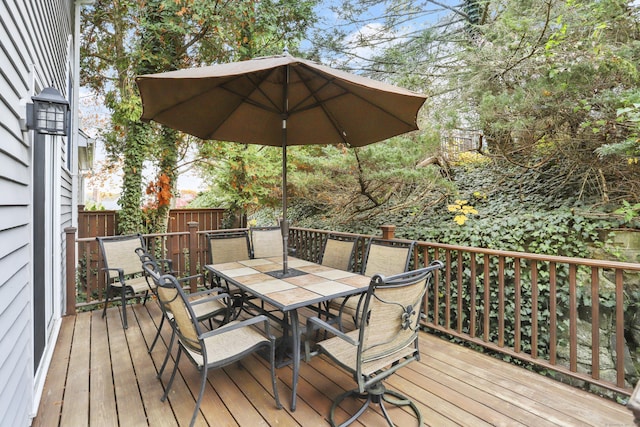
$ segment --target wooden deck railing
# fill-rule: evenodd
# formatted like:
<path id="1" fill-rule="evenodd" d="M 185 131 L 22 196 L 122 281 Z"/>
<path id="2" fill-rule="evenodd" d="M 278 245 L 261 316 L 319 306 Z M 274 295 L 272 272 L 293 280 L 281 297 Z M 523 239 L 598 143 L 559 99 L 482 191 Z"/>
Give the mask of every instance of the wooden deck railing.
<path id="1" fill-rule="evenodd" d="M 439 274 L 426 297 L 426 311 L 425 327 L 450 337 L 524 363 L 533 365 L 575 385 L 603 392 L 611 391 L 629 396 L 638 377 L 625 337 L 635 328 L 635 301 L 626 286 L 631 275 L 640 273 L 640 264 L 551 256 L 450 245 L 419 241 L 416 247 L 411 267 L 420 268 L 436 258 L 445 261 L 446 269 Z M 149 246 L 159 257 L 171 258 L 179 275 L 190 275 L 200 272 L 208 257 L 205 235 L 208 231 L 199 230 L 197 223 L 191 222 L 187 232 L 145 236 Z M 68 256 L 68 271 L 76 271 L 76 275 L 68 274 L 68 314 L 78 308 L 103 302 L 104 279 L 100 273 L 99 254 L 79 250 L 77 268 L 75 258 Z M 299 258 L 318 262 L 328 231 L 291 227 L 289 244 Z M 68 229 L 68 247 L 80 246 L 91 239 L 76 239 L 74 229 Z M 354 267 L 360 268 L 367 236 L 362 236 Z M 98 286 L 85 290 L 83 278 L 95 274 Z M 383 227 L 383 237 L 393 238 L 393 227 Z M 83 300 L 74 301 L 77 289 Z"/>

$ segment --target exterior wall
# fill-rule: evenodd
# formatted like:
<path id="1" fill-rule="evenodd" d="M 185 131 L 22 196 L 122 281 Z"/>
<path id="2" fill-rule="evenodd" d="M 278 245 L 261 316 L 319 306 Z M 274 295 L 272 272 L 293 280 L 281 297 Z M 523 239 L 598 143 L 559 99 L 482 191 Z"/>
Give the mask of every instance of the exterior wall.
<path id="1" fill-rule="evenodd" d="M 30 426 L 39 397 L 64 307 L 64 228 L 72 225 L 73 179 L 74 174 L 71 137 L 43 137 L 25 129 L 26 103 L 46 86 L 54 86 L 72 103 L 73 98 L 70 93 L 73 83 L 73 54 L 74 0 L 5 0 L 0 3 L 0 316 L 0 426 Z M 44 170 L 45 186 L 41 188 L 45 211 L 38 214 L 47 221 L 43 229 L 48 236 L 36 235 L 34 204 L 37 195 L 34 175 L 39 169 L 34 162 L 34 147 L 36 143 L 50 144 L 44 155 L 49 168 Z M 34 244 L 39 239 L 46 240 L 47 250 L 36 260 Z M 35 264 L 43 267 L 43 277 L 35 277 Z M 38 291 L 35 283 L 41 283 L 43 287 Z M 41 337 L 37 343 L 38 329 Z"/>

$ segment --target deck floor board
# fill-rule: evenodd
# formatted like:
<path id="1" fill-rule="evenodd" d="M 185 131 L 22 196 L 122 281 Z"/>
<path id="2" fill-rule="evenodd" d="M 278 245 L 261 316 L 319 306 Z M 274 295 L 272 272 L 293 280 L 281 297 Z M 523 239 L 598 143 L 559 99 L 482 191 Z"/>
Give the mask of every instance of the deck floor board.
<path id="1" fill-rule="evenodd" d="M 119 308 L 109 308 L 105 320 L 99 311 L 64 317 L 38 412 L 32 426 L 183 426 L 189 423 L 199 388 L 199 373 L 185 357 L 180 361 L 179 372 L 166 402 L 159 401 L 172 370 L 177 350 L 173 348 L 172 357 L 161 379 L 156 378 L 171 335 L 168 325 L 164 326 L 161 338 L 152 352 L 148 352 L 161 316 L 157 303 L 128 306 L 129 328 L 123 331 Z M 479 426 L 483 425 L 524 426 L 633 426 L 633 415 L 620 404 L 438 338 L 427 333 L 420 333 L 422 359 L 404 368 L 386 382 L 389 387 L 408 394 L 418 405 L 427 426 Z M 291 367 L 278 368 L 278 389 L 284 409 L 276 410 L 271 387 L 268 360 L 252 354 L 241 362 L 210 372 L 196 425 L 279 426 L 326 426 L 332 399 L 354 385 L 352 378 L 324 357 L 315 357 L 308 363 L 301 363 L 297 411 L 289 411 L 291 392 Z M 386 426 L 385 421 L 377 409 L 366 412 L 354 426 Z M 399 425 L 412 425 L 413 416 L 402 408 L 391 413 Z M 338 419 L 342 421 L 355 406 L 355 402 L 344 402 L 337 412 Z"/>

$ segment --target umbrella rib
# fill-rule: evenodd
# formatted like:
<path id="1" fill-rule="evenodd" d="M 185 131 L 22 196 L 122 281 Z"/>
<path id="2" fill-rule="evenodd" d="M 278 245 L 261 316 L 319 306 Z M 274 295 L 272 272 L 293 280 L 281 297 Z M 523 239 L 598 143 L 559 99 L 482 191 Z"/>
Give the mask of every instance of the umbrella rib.
<path id="1" fill-rule="evenodd" d="M 311 109 L 319 106 L 324 112 L 329 119 L 336 132 L 345 144 L 350 145 L 346 139 L 346 135 L 344 130 L 339 128 L 337 121 L 331 112 L 327 110 L 325 104 L 318 99 L 316 95 L 319 91 L 329 85 L 335 79 L 328 79 L 323 74 L 315 73 L 317 75 L 325 79 L 325 83 L 318 88 L 318 90 L 313 90 L 309 87 L 304 79 L 300 75 L 300 80 L 309 91 L 309 95 L 298 103 L 298 104 L 289 110 L 289 115 L 293 114 Z M 300 109 L 295 108 L 303 103 L 310 98 L 314 99 L 316 103 Z M 347 93 L 344 87 L 339 86 L 344 92 L 341 94 L 328 99 L 326 100 L 339 98 Z M 313 71 L 310 67 L 306 67 L 304 68 Z"/>
<path id="2" fill-rule="evenodd" d="M 241 98 L 245 104 L 249 104 L 263 110 L 277 113 L 281 113 L 281 109 L 277 108 L 276 104 L 259 86 L 260 81 L 252 78 L 254 76 L 248 75 L 241 75 L 236 78 L 217 87 L 240 98 Z M 247 94 L 232 90 L 228 85 L 242 78 L 249 81 L 252 86 L 252 90 Z M 247 97 L 256 90 L 262 94 L 269 102 L 273 108 L 271 108 L 267 105 L 255 101 Z M 232 116 L 243 103 L 238 103 L 235 108 L 229 111 L 228 113 L 220 123 L 226 122 L 228 118 Z M 208 139 L 212 139 L 214 134 L 217 130 L 217 128 L 211 131 L 208 135 Z"/>
<path id="3" fill-rule="evenodd" d="M 259 85 L 260 81 L 254 80 L 251 75 L 244 75 L 239 77 L 244 78 L 250 82 L 253 88 L 251 91 L 251 94 L 257 90 L 259 92 L 269 101 L 270 105 L 263 104 L 248 98 L 248 95 L 235 91 L 229 88 L 226 83 L 220 86 L 220 88 L 241 98 L 245 101 L 244 102 L 252 105 L 264 110 L 274 112 L 281 113 L 282 111 L 270 97 L 261 89 Z"/>
<path id="4" fill-rule="evenodd" d="M 304 68 L 317 76 L 323 78 L 326 82 L 319 89 L 314 91 L 306 84 L 305 79 L 300 78 L 300 81 L 309 89 L 310 95 L 296 105 L 302 105 L 307 99 L 312 98 L 316 101 L 316 103 L 297 110 L 294 108 L 290 110 L 290 114 L 305 111 L 312 108 L 319 107 L 325 112 L 326 116 L 330 118 L 331 123 L 343 141 L 347 144 L 349 144 L 345 136 L 344 131 L 339 128 L 337 121 L 334 117 L 326 108 L 324 104 L 328 99 L 335 99 L 348 94 L 356 97 L 368 104 L 380 110 L 391 117 L 409 127 L 414 127 L 416 123 L 408 122 L 406 121 L 379 105 L 371 102 L 367 99 L 360 96 L 349 90 L 342 85 L 339 78 L 331 76 L 327 78 L 326 74 L 320 72 L 310 67 L 304 67 Z M 344 91 L 342 94 L 320 101 L 315 95 L 323 88 L 332 83 Z"/>

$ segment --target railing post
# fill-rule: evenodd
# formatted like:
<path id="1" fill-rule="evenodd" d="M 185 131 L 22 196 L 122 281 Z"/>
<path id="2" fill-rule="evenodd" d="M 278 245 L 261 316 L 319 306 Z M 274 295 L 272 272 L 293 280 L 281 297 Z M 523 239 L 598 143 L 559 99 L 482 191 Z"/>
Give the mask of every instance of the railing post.
<path id="1" fill-rule="evenodd" d="M 197 264 L 198 242 L 198 230 L 199 222 L 187 222 L 189 233 L 189 275 L 194 277 L 197 273 Z M 197 292 L 197 283 L 196 279 L 191 279 L 190 284 L 191 292 Z"/>
<path id="2" fill-rule="evenodd" d="M 395 237 L 395 232 L 396 226 L 394 225 L 383 225 L 382 227 L 381 225 L 382 234 L 382 238 L 387 240 L 394 239 Z"/>
<path id="3" fill-rule="evenodd" d="M 74 315 L 76 311 L 76 234 L 77 228 L 73 227 L 66 227 L 64 230 L 66 237 L 66 309 L 65 311 L 66 315 Z"/>

